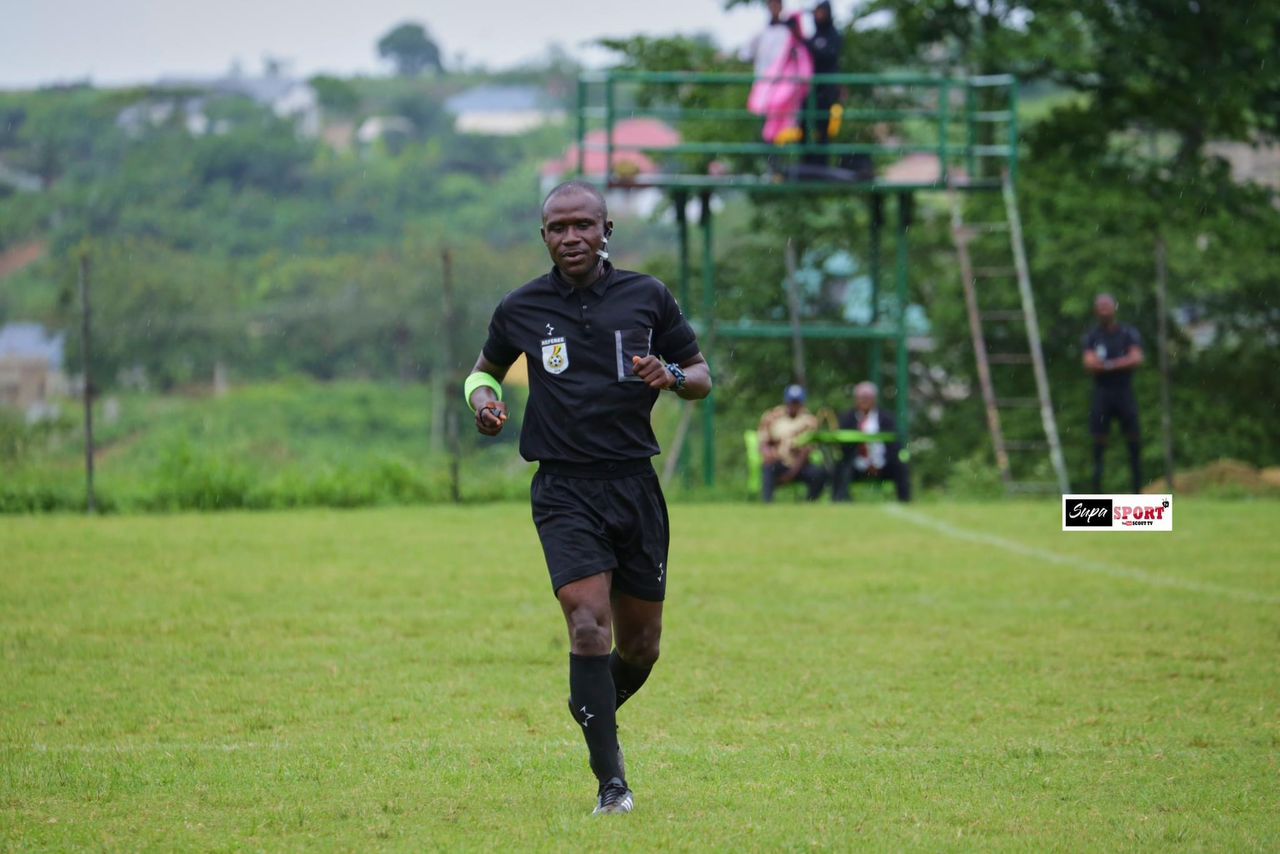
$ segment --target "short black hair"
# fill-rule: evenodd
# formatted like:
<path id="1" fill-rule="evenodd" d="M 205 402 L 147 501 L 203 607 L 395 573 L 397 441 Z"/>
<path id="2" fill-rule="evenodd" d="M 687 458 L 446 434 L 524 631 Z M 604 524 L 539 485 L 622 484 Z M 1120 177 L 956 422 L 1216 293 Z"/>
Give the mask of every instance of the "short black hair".
<path id="1" fill-rule="evenodd" d="M 592 197 L 598 203 L 602 223 L 608 221 L 607 203 L 603 194 L 594 184 L 584 180 L 571 180 L 562 183 L 553 188 L 544 199 L 541 208 L 541 215 L 544 222 L 546 217 L 546 208 L 552 199 L 565 193 L 576 192 L 583 193 Z"/>

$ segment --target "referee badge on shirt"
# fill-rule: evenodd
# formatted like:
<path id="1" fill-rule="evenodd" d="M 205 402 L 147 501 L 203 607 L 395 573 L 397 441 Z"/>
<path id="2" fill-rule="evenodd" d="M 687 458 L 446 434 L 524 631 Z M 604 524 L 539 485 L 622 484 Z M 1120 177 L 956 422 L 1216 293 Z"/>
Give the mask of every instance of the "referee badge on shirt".
<path id="1" fill-rule="evenodd" d="M 542 340 L 542 361 L 545 369 L 552 374 L 561 374 L 569 367 L 569 359 L 567 349 L 567 344 L 564 337 L 557 337 Z"/>

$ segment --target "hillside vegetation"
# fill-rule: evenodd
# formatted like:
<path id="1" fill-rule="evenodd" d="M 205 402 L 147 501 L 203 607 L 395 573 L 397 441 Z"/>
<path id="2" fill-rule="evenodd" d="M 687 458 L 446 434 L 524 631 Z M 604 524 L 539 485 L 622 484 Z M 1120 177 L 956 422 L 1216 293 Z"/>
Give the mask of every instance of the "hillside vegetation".
<path id="1" fill-rule="evenodd" d="M 73 88 L 0 94 L 0 163 L 38 179 L 40 192 L 0 189 L 0 252 L 13 252 L 0 285 L 0 321 L 35 320 L 67 333 L 71 370 L 79 368 L 77 263 L 87 255 L 96 298 L 94 386 L 107 394 L 141 385 L 162 392 L 200 388 L 219 370 L 237 384 L 293 378 L 455 385 L 478 349 L 490 311 L 501 294 L 547 267 L 536 233 L 539 165 L 569 144 L 574 123 L 505 138 L 459 133 L 443 103 L 450 95 L 481 82 L 528 82 L 566 104 L 576 69 L 553 63 L 510 75 L 440 74 L 422 77 L 312 81 L 323 104 L 317 136 L 243 98 L 204 98 L 199 92 Z M 1193 465 L 1226 457 L 1260 467 L 1280 465 L 1280 422 L 1274 409 L 1274 346 L 1280 335 L 1280 212 L 1275 187 L 1232 172 L 1215 147 L 1267 145 L 1276 139 L 1280 77 L 1274 57 L 1280 24 L 1276 9 L 1161 9 L 1139 0 L 1068 10 L 1020 5 L 878 0 L 859 8 L 881 24 L 845 21 L 845 69 L 953 74 L 1012 72 L 1024 79 L 1019 198 L 1053 396 L 1073 481 L 1087 480 L 1091 441 L 1085 426 L 1090 384 L 1079 363 L 1094 295 L 1111 291 L 1145 339 L 1148 361 L 1135 382 L 1144 417 L 1144 467 L 1152 479 L 1161 473 L 1155 289 L 1157 246 L 1167 249 L 1172 439 L 1175 459 Z M 884 388 L 885 403 L 909 394 L 914 474 L 925 487 L 953 489 L 994 482 L 945 199 L 920 197 L 910 229 L 909 301 L 927 311 L 931 346 L 910 353 L 911 388 Z M 867 259 L 869 213 L 862 197 L 769 200 L 729 195 L 716 227 L 714 301 L 722 318 L 776 318 L 783 310 L 784 248 L 790 240 L 802 261 L 840 250 Z M 721 478 L 742 469 L 741 437 L 792 378 L 787 341 L 718 342 L 708 335 L 717 399 Z M 619 67 L 638 70 L 720 70 L 737 67 L 708 38 L 620 39 L 610 42 Z M 821 341 L 807 348 L 814 406 L 845 409 L 853 384 L 871 374 L 871 356 L 862 342 Z M 616 259 L 675 283 L 677 268 L 670 224 L 629 221 L 615 234 Z M 667 106 L 688 108 L 680 128 L 703 141 L 754 133 L 704 112 L 708 93 L 685 86 Z M 352 129 L 371 117 L 393 117 L 401 132 L 364 144 L 350 144 Z M 170 103 L 171 118 L 137 127 L 121 121 L 127 110 Z M 691 314 L 705 305 L 700 251 L 694 252 Z M 997 197 L 971 200 L 970 219 L 1000 219 Z M 194 133 L 182 118 L 197 100 L 211 130 Z M 1029 396 L 1029 376 L 1002 385 L 1003 396 Z M 1112 464 L 1106 488 L 1123 488 L 1124 466 Z M 34 449 L 38 433 L 14 442 Z"/>

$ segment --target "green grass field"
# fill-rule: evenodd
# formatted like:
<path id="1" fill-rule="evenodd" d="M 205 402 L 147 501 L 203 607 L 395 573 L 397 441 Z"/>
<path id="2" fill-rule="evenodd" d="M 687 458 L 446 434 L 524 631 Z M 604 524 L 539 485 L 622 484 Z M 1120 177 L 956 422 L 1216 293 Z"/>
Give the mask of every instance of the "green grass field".
<path id="1" fill-rule="evenodd" d="M 790 848 L 1109 850 L 1119 848 L 1275 850 L 1280 834 L 1280 542 L 1274 537 L 1277 504 L 1180 501 L 1173 535 L 1062 535 L 1054 503 L 842 507 L 677 505 L 663 660 L 646 688 L 620 715 L 638 812 L 620 819 L 589 819 L 594 793 L 579 732 L 565 711 L 567 644 L 525 505 L 84 519 L 68 516 L 0 518 L 0 847 L 12 850 L 757 850 Z"/>

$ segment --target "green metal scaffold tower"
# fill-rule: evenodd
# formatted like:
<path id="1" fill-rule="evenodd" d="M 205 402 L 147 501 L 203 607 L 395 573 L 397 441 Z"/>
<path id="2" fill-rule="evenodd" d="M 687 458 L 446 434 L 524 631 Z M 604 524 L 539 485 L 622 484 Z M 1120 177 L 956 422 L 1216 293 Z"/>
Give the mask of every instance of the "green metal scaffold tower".
<path id="1" fill-rule="evenodd" d="M 816 75 L 799 118 L 806 140 L 818 140 L 818 122 L 828 122 L 828 111 L 818 109 L 816 94 L 822 87 L 841 87 L 844 131 L 823 143 L 803 142 L 782 146 L 760 141 L 760 117 L 746 110 L 746 94 L 755 76 L 738 73 L 612 71 L 581 76 L 577 85 L 577 173 L 609 190 L 661 189 L 671 198 L 679 233 L 679 298 L 711 359 L 719 342 L 728 339 L 787 339 L 795 333 L 792 323 L 751 320 L 726 321 L 716 317 L 716 281 L 712 197 L 718 193 L 861 197 L 869 207 L 872 320 L 869 324 L 804 322 L 799 329 L 804 339 L 854 339 L 868 341 L 872 380 L 881 383 L 886 343 L 892 345 L 898 439 L 905 447 L 910 435 L 908 337 L 909 233 L 917 192 L 1002 193 L 1015 198 L 1018 160 L 1017 81 L 1013 76 Z M 1029 285 L 1024 276 L 1019 282 L 1045 426 L 1060 487 L 1067 488 L 1044 372 Z M 619 121 L 644 117 L 666 121 L 683 134 L 679 140 L 663 145 L 629 143 L 616 134 Z M 879 300 L 884 287 L 882 248 L 889 196 L 894 202 L 893 311 L 882 317 Z M 688 206 L 697 197 L 702 255 L 701 306 L 693 311 Z M 715 394 L 702 404 L 703 475 L 708 486 L 715 479 Z M 860 174 L 834 169 L 825 174 L 785 167 L 807 156 L 826 159 L 856 157 L 873 169 Z M 906 156 L 932 165 L 930 174 L 893 178 L 884 167 Z M 986 401 L 993 399 L 982 335 L 974 334 L 975 353 Z M 997 458 L 1007 484 L 1011 482 L 1005 442 L 989 410 Z M 634 151 L 662 165 L 660 171 L 636 173 L 627 162 Z M 748 128 L 725 139 L 705 139 L 707 127 Z M 588 169 L 588 152 L 603 152 L 603 168 Z M 699 139 L 686 141 L 683 131 L 700 123 Z M 957 236 L 957 250 L 968 249 Z M 965 278 L 967 295 L 974 283 Z"/>

